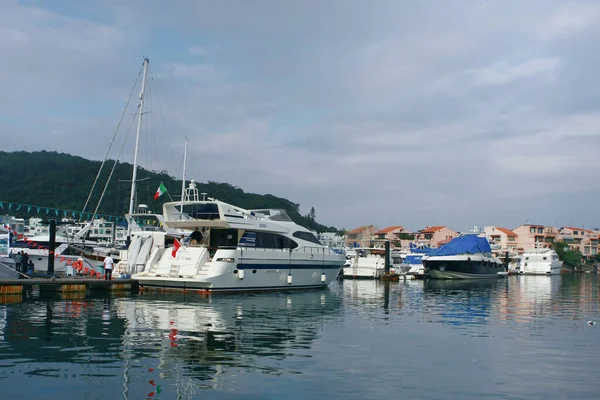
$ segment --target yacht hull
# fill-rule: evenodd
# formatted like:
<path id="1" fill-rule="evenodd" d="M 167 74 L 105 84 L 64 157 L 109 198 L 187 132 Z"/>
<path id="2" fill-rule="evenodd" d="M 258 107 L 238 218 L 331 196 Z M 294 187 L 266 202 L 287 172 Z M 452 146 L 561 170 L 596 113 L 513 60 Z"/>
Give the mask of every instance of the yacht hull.
<path id="1" fill-rule="evenodd" d="M 359 267 L 355 268 L 351 266 L 345 266 L 342 270 L 342 278 L 347 279 L 378 279 L 382 275 L 384 271 L 384 267 L 375 268 L 377 267 Z"/>
<path id="2" fill-rule="evenodd" d="M 560 266 L 555 266 L 551 267 L 549 266 L 545 268 L 541 268 L 533 270 L 518 271 L 520 275 L 559 275 L 561 272 L 562 266 L 558 265 Z"/>
<path id="3" fill-rule="evenodd" d="M 461 260 L 450 260 L 446 259 L 440 260 L 431 260 L 429 259 L 424 262 L 428 277 L 435 279 L 467 279 L 498 278 L 498 272 L 505 271 L 501 263 L 484 260 L 475 261 Z"/>
<path id="4" fill-rule="evenodd" d="M 305 267 L 296 265 L 285 266 L 267 265 L 237 265 L 220 274 L 207 277 L 182 277 L 160 276 L 148 276 L 143 273 L 134 275 L 133 279 L 137 280 L 141 289 L 169 289 L 208 292 L 229 292 L 252 291 L 285 290 L 295 290 L 327 287 L 338 274 L 340 266 Z M 243 270 L 243 275 L 239 273 Z"/>

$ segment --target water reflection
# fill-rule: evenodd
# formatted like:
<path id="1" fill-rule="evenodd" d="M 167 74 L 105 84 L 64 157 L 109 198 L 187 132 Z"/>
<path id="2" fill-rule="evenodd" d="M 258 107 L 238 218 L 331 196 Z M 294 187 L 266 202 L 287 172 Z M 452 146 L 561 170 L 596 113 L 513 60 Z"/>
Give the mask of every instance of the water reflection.
<path id="1" fill-rule="evenodd" d="M 300 373 L 301 368 L 296 371 L 279 367 L 277 361 L 290 357 L 309 359 L 312 344 L 319 336 L 325 320 L 335 318 L 339 313 L 342 299 L 330 290 L 289 293 L 256 294 L 210 298 L 172 294 L 144 294 L 134 298 L 95 298 L 79 300 L 42 299 L 17 305 L 2 306 L 0 310 L 3 341 L 0 345 L 0 379 L 16 379 L 20 376 L 41 376 L 59 378 L 71 375 L 80 379 L 86 376 L 92 386 L 108 381 L 120 381 L 107 390 L 116 398 L 117 387 L 121 397 L 147 390 L 155 396 L 158 389 L 167 397 L 166 386 L 159 388 L 157 382 L 175 383 L 176 398 L 191 396 L 190 389 L 219 388 L 219 378 L 230 369 L 242 369 L 268 374 Z M 48 390 L 52 390 L 65 385 L 55 382 L 56 386 L 49 385 Z M 186 386 L 189 393 L 180 392 Z"/>
<path id="2" fill-rule="evenodd" d="M 590 393 L 596 382 L 583 373 L 597 367 L 598 328 L 586 325 L 587 320 L 600 321 L 598 276 L 524 277 L 471 281 L 410 281 L 404 282 L 336 281 L 326 290 L 205 297 L 191 295 L 145 293 L 138 296 L 99 296 L 39 297 L 39 293 L 27 294 L 23 303 L 0 305 L 0 379 L 3 384 L 3 398 L 59 398 L 136 399 L 140 398 L 183 399 L 231 396 L 277 398 L 283 393 L 288 398 L 336 397 L 354 398 L 389 397 L 402 393 L 423 398 L 461 398 L 527 398 L 531 392 L 548 396 L 557 391 L 556 387 L 545 391 L 546 384 L 532 387 L 528 382 L 540 382 L 550 376 L 555 383 L 578 379 L 579 399 Z"/>
<path id="3" fill-rule="evenodd" d="M 489 324 L 494 305 L 505 291 L 506 279 L 481 279 L 479 280 L 426 280 L 424 287 L 423 299 L 424 315 L 428 321 L 443 323 L 454 326 L 473 326 Z M 473 334 L 486 335 L 481 330 L 470 330 L 469 333 Z"/>

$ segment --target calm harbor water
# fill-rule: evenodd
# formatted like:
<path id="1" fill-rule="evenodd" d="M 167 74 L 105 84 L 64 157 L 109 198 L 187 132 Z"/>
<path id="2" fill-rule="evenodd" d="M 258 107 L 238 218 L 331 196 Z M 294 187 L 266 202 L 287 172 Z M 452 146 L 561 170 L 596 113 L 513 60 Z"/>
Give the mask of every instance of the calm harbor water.
<path id="1" fill-rule="evenodd" d="M 454 399 L 600 399 L 600 295 L 597 275 L 584 274 L 547 277 L 511 277 L 507 279 L 472 281 L 415 281 L 384 284 L 376 281 L 336 281 L 327 290 L 204 297 L 171 293 L 63 299 L 30 293 L 22 303 L 0 304 L 0 398 L 71 399 L 264 399 L 351 398 Z M 599 322 L 594 327 L 587 324 L 589 320 Z"/>

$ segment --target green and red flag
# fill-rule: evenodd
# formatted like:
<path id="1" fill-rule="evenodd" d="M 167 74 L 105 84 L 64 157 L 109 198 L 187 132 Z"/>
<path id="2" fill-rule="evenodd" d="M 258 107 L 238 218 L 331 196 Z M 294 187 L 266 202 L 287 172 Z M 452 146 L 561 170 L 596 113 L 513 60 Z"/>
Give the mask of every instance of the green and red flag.
<path id="1" fill-rule="evenodd" d="M 154 200 L 156 200 L 160 197 L 165 193 L 167 192 L 167 190 L 163 183 L 161 182 L 159 187 L 154 195 Z"/>

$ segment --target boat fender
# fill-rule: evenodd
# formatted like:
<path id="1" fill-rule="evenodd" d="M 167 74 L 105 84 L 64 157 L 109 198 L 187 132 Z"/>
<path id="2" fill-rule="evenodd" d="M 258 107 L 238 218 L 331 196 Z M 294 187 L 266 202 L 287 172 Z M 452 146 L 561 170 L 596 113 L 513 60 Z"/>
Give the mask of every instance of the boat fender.
<path id="1" fill-rule="evenodd" d="M 322 273 L 321 278 L 321 282 L 324 283 L 326 282 L 326 274 L 324 273 Z"/>
<path id="2" fill-rule="evenodd" d="M 83 264 L 81 260 L 76 260 L 72 265 L 73 268 L 78 271 L 81 271 L 83 267 Z"/>
<path id="3" fill-rule="evenodd" d="M 292 275 L 290 274 L 288 274 L 287 281 L 287 283 L 291 285 L 292 283 Z"/>
<path id="4" fill-rule="evenodd" d="M 244 279 L 244 271 L 243 269 L 239 269 L 237 274 L 239 279 L 242 280 Z"/>

